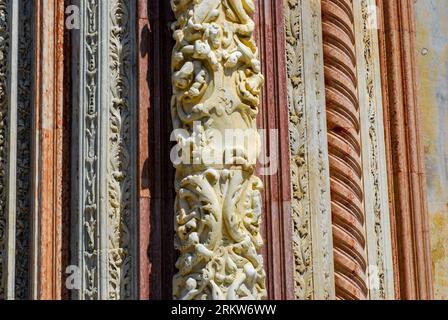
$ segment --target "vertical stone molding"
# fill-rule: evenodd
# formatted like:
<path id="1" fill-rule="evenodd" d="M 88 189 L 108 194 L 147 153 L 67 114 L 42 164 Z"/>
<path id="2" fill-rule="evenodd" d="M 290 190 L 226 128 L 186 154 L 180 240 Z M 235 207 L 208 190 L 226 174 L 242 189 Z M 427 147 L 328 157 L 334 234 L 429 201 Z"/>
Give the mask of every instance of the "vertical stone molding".
<path id="1" fill-rule="evenodd" d="M 381 70 L 379 55 L 378 29 L 376 4 L 374 0 L 353 1 L 355 21 L 356 47 L 358 86 L 360 108 L 361 130 L 362 159 L 364 190 L 364 203 L 366 223 L 368 270 L 367 268 L 369 295 L 370 299 L 394 299 L 394 286 L 392 252 L 388 191 L 387 166 L 385 147 L 381 78 L 380 74 Z"/>
<path id="2" fill-rule="evenodd" d="M 34 77 L 35 93 L 33 99 L 33 140 L 32 165 L 33 171 L 32 200 L 32 257 L 31 261 L 32 271 L 31 277 L 33 298 L 46 300 L 61 299 L 64 288 L 63 280 L 62 243 L 63 200 L 62 174 L 65 164 L 63 160 L 62 144 L 63 138 L 68 133 L 62 124 L 65 115 L 63 111 L 64 63 L 63 59 L 64 39 L 64 1 L 35 0 L 35 25 L 34 36 L 36 48 L 34 58 L 36 68 Z"/>
<path id="3" fill-rule="evenodd" d="M 0 195 L 0 299 L 29 299 L 29 275 L 30 211 L 30 195 L 31 126 L 33 75 L 31 53 L 33 49 L 32 24 L 33 1 L 0 1 L 0 125 L 0 182 L 1 186 Z"/>
<path id="4" fill-rule="evenodd" d="M 448 241 L 448 127 L 447 101 L 448 97 L 448 38 L 445 34 L 448 34 L 448 10 L 445 1 L 437 0 L 435 1 L 420 1 L 414 2 L 415 23 L 415 51 L 417 75 L 417 92 L 419 107 L 422 148 L 424 155 L 427 197 L 431 265 L 432 269 L 432 284 L 435 300 L 448 300 L 448 252 L 445 248 Z"/>
<path id="5" fill-rule="evenodd" d="M 170 1 L 162 0 L 151 1 L 142 0 L 139 8 L 140 22 L 143 26 L 148 18 L 148 27 L 144 26 L 139 33 L 141 38 L 139 45 L 139 63 L 140 81 L 145 82 L 140 88 L 139 114 L 140 132 L 140 147 L 139 154 L 141 163 L 140 184 L 140 227 L 142 231 L 140 238 L 141 251 L 140 262 L 143 270 L 146 259 L 149 270 L 147 276 L 139 279 L 141 287 L 147 286 L 149 298 L 159 300 L 170 300 L 173 296 L 172 280 L 175 273 L 175 262 L 177 258 L 177 253 L 174 247 L 174 205 L 176 193 L 173 184 L 175 172 L 170 156 L 172 145 L 169 141 L 173 130 L 171 111 L 169 107 L 172 96 L 171 55 L 166 53 L 172 51 L 174 43 L 170 26 L 174 20 Z M 144 283 L 146 277 L 148 282 Z M 147 10 L 142 9 L 147 6 Z"/>
<path id="6" fill-rule="evenodd" d="M 294 299 L 335 299 L 333 256 L 333 245 L 330 200 L 330 189 L 327 138 L 327 128 L 325 108 L 325 91 L 322 44 L 321 0 L 310 1 L 300 0 L 293 1 L 285 0 L 286 57 L 289 115 L 289 127 L 291 162 L 291 178 L 292 198 L 291 208 L 293 232 L 294 276 Z"/>
<path id="7" fill-rule="evenodd" d="M 375 2 L 369 0 L 353 1 L 324 0 L 322 4 L 325 79 L 326 87 L 328 134 L 333 225 L 336 298 L 341 299 L 391 299 L 395 298 L 390 219 L 388 200 L 387 164 L 384 143 L 383 107 L 379 55 L 379 42 L 377 32 L 377 12 Z"/>
<path id="8" fill-rule="evenodd" d="M 424 163 L 424 152 L 421 140 L 421 128 L 420 111 L 417 93 L 417 87 L 415 53 L 415 31 L 414 0 L 403 0 L 385 1 L 377 0 L 380 17 L 380 51 L 386 144 L 388 159 L 388 175 L 393 178 L 389 180 L 392 235 L 394 258 L 396 290 L 396 298 L 405 299 L 433 299 L 432 271 L 429 242 L 425 168 Z"/>
<path id="9" fill-rule="evenodd" d="M 262 235 L 265 240 L 262 252 L 265 263 L 267 294 L 267 298 L 273 300 L 289 300 L 294 298 L 293 268 L 291 216 L 290 212 L 291 204 L 291 195 L 288 114 L 286 64 L 284 23 L 284 7 L 278 5 L 278 0 L 259 0 L 255 2 L 256 10 L 254 20 L 257 27 L 255 37 L 260 51 L 261 69 L 267 85 L 263 86 L 260 104 L 260 114 L 257 120 L 257 124 L 262 133 L 262 142 L 263 148 L 257 169 L 257 173 L 263 181 L 264 187 L 262 191 L 263 211 Z"/>
<path id="10" fill-rule="evenodd" d="M 79 73 L 75 75 L 74 118 L 79 125 L 74 129 L 77 141 L 74 154 L 77 165 L 74 173 L 78 179 L 74 185 L 77 195 L 74 204 L 75 217 L 73 222 L 77 229 L 73 238 L 75 262 L 81 269 L 81 289 L 74 295 L 78 299 L 109 299 L 113 300 L 134 299 L 138 297 L 138 236 L 136 183 L 137 145 L 137 106 L 136 45 L 135 41 L 136 25 L 136 2 L 120 0 L 107 1 L 91 0 L 79 0 L 81 30 L 78 37 L 74 38 L 75 60 L 79 65 Z"/>
<path id="11" fill-rule="evenodd" d="M 260 144 L 256 124 L 260 98 L 260 91 L 264 81 L 253 35 L 255 23 L 251 18 L 255 9 L 253 0 L 215 0 L 193 1 L 173 0 L 171 4 L 177 20 L 172 27 L 176 43 L 172 58 L 173 97 L 171 106 L 175 131 L 174 137 L 180 146 L 175 185 L 177 195 L 175 207 L 175 217 L 176 245 L 181 253 L 176 265 L 179 271 L 173 281 L 173 295 L 175 299 L 261 299 L 266 296 L 265 275 L 262 256 L 258 253 L 262 245 L 260 230 L 262 211 L 261 191 L 262 181 L 254 175 Z"/>
<path id="12" fill-rule="evenodd" d="M 19 18 L 18 61 L 17 91 L 18 101 L 17 106 L 18 110 L 17 119 L 17 154 L 16 185 L 17 191 L 16 198 L 16 238 L 15 287 L 15 295 L 16 299 L 30 299 L 30 277 L 30 273 L 31 213 L 31 164 L 32 128 L 33 105 L 32 104 L 34 88 L 33 78 L 35 65 L 33 57 L 34 45 L 34 19 L 35 2 L 31 0 L 19 1 Z"/>
<path id="13" fill-rule="evenodd" d="M 149 5 L 147 0 L 137 0 L 137 38 L 139 50 L 138 61 L 138 134 L 138 171 L 137 176 L 138 182 L 139 214 L 138 218 L 139 230 L 139 237 L 138 241 L 139 253 L 139 299 L 143 300 L 147 300 L 153 296 L 152 289 L 150 285 L 151 274 L 153 270 L 151 261 L 148 254 L 150 246 L 151 232 L 151 200 L 150 179 L 151 169 L 149 164 L 150 160 L 150 101 L 151 97 L 150 78 L 154 71 L 150 69 L 151 59 L 150 52 L 150 42 L 149 31 L 150 27 L 149 14 Z"/>
<path id="14" fill-rule="evenodd" d="M 328 139 L 329 150 L 332 212 L 333 220 L 334 255 L 336 296 L 339 299 L 368 299 L 366 239 L 362 159 L 360 105 L 358 94 L 358 84 L 353 4 L 353 0 L 322 0 L 323 40 L 326 92 Z"/>

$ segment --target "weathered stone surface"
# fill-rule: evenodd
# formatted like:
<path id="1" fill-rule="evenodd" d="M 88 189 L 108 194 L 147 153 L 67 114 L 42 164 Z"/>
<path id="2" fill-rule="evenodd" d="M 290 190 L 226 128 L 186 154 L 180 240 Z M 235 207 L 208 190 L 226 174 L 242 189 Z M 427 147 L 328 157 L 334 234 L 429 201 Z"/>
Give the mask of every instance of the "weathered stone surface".
<path id="1" fill-rule="evenodd" d="M 176 265 L 179 271 L 173 282 L 174 299 L 190 300 L 197 299 L 261 299 L 266 296 L 265 275 L 262 258 L 259 252 L 263 242 L 260 231 L 262 208 L 261 193 L 262 181 L 254 175 L 260 146 L 256 123 L 259 108 L 261 88 L 264 82 L 256 44 L 253 35 L 255 24 L 252 18 L 255 8 L 253 0 L 210 0 L 198 1 L 172 0 L 171 4 L 177 20 L 172 26 L 175 42 L 172 60 L 173 99 L 171 107 L 175 132 L 174 136 L 180 147 L 181 160 L 176 165 L 177 172 L 175 186 L 177 193 L 175 209 L 176 246 L 181 253 Z M 236 143 L 224 139 L 229 132 L 238 136 Z"/>
<path id="2" fill-rule="evenodd" d="M 365 219 L 362 159 L 360 106 L 358 92 L 358 83 L 353 4 L 351 0 L 342 1 L 322 0 L 323 39 L 326 93 L 326 101 L 328 136 L 330 167 L 330 179 L 332 204 L 335 271 L 336 297 L 340 299 L 367 299 L 368 295 L 367 278 L 367 267 Z"/>
<path id="3" fill-rule="evenodd" d="M 77 120 L 74 126 L 76 148 L 73 155 L 73 163 L 77 164 L 75 171 L 74 198 L 72 229 L 76 230 L 72 243 L 74 264 L 81 269 L 81 288 L 73 291 L 73 298 L 90 300 L 101 299 L 119 300 L 136 299 L 138 295 L 138 233 L 137 178 L 137 102 L 136 52 L 135 33 L 137 23 L 136 2 L 120 0 L 105 1 L 93 0 L 82 0 L 78 2 L 81 14 L 81 29 L 78 37 L 73 37 L 73 45 L 78 51 L 73 62 L 80 65 L 76 75 L 75 95 L 73 102 L 74 115 Z"/>
<path id="4" fill-rule="evenodd" d="M 417 88 L 414 10 L 414 0 L 398 0 L 396 1 L 377 1 L 381 18 L 380 29 L 380 53 L 382 76 L 384 114 L 386 145 L 388 164 L 390 210 L 391 214 L 391 231 L 393 247 L 394 270 L 396 287 L 394 296 L 399 299 L 429 299 L 433 298 L 427 214 L 426 183 L 424 163 L 423 159 L 424 151 L 421 142 L 421 130 L 422 124 L 420 118 L 421 109 Z"/>
<path id="5" fill-rule="evenodd" d="M 448 300 L 448 128 L 448 113 L 447 109 L 448 101 L 448 10 L 446 0 L 418 0 L 415 5 L 416 27 L 416 47 L 419 88 L 418 93 L 420 100 L 420 106 L 422 114 L 422 132 L 426 166 L 428 198 L 428 209 L 429 213 L 431 250 L 434 291 L 435 298 Z"/>
<path id="6" fill-rule="evenodd" d="M 437 298 L 448 298 L 446 184 L 446 78 L 447 44 L 446 9 L 440 1 L 378 0 L 380 33 L 375 28 L 375 0 L 271 0 L 72 0 L 0 0 L 0 298 L 64 299 L 140 299 L 157 298 L 196 299 L 337 299 L 423 299 L 432 297 L 431 261 Z M 71 3 L 80 8 L 80 30 L 65 30 L 65 6 Z M 170 158 L 172 125 L 182 162 L 175 162 L 175 171 Z M 275 171 L 256 159 L 263 144 Z M 69 254 L 73 260 L 70 273 L 81 282 L 64 283 Z M 417 50 L 415 50 L 414 1 L 417 5 Z M 255 129 L 277 130 L 276 134 L 262 137 Z M 429 191 L 430 231 L 427 222 L 426 183 Z M 418 54 L 420 90 L 414 61 Z M 426 154 L 427 180 L 424 169 L 423 155 Z M 181 254 L 176 264 L 175 245 Z M 432 261 L 430 257 L 429 230 L 431 234 Z M 422 127 L 424 148 L 419 140 Z"/>
<path id="7" fill-rule="evenodd" d="M 321 4 L 320 0 L 312 1 L 287 1 L 285 3 L 285 19 L 287 74 L 289 114 L 289 136 L 291 159 L 291 204 L 294 277 L 294 287 L 295 299 L 335 299 L 334 278 L 332 226 L 330 204 L 330 190 L 325 103 L 325 94 L 322 37 Z"/>
<path id="8" fill-rule="evenodd" d="M 385 141 L 382 93 L 379 52 L 377 8 L 374 0 L 353 1 L 354 9 L 358 84 L 358 93 L 360 106 L 362 161 L 365 217 L 366 243 L 368 267 L 367 272 L 368 280 L 369 300 L 394 299 L 394 275 L 392 255 L 387 168 Z"/>

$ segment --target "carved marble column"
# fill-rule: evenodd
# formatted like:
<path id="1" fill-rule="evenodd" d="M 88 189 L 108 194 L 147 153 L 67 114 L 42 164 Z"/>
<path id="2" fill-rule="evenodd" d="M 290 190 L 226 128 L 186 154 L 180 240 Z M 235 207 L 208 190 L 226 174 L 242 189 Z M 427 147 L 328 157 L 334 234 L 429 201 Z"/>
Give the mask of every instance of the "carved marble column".
<path id="1" fill-rule="evenodd" d="M 138 8 L 137 13 L 138 17 L 137 24 L 137 40 L 140 48 L 138 58 L 138 154 L 139 166 L 137 175 L 138 181 L 139 203 L 139 272 L 139 299 L 143 300 L 147 300 L 153 297 L 153 291 L 150 284 L 151 274 L 154 269 L 148 253 L 151 243 L 151 197 L 150 180 L 151 170 L 149 162 L 150 155 L 150 135 L 149 133 L 151 88 L 149 80 L 154 71 L 150 68 L 151 63 L 154 58 L 149 54 L 150 50 L 150 45 L 149 30 L 150 26 L 149 15 L 149 4 L 147 0 L 138 0 L 137 3 Z"/>
<path id="2" fill-rule="evenodd" d="M 368 298 L 367 277 L 367 266 L 364 197 L 361 152 L 361 129 L 357 77 L 357 68 L 353 5 L 353 0 L 336 1 L 332 0 L 322 0 L 322 11 L 325 77 L 327 105 L 328 139 L 329 149 L 334 246 L 336 295 L 338 299 L 364 299 Z"/>
<path id="3" fill-rule="evenodd" d="M 263 243 L 260 233 L 262 181 L 254 175 L 257 157 L 260 147 L 256 124 L 261 87 L 264 81 L 253 35 L 255 24 L 251 17 L 255 9 L 253 0 L 212 0 L 198 1 L 172 0 L 171 4 L 177 20 L 172 26 L 176 42 L 172 59 L 172 72 L 174 93 L 171 106 L 175 131 L 174 136 L 179 144 L 180 161 L 176 162 L 177 171 L 175 185 L 177 196 L 175 207 L 176 244 L 181 254 L 176 264 L 179 271 L 173 282 L 174 299 L 260 299 L 266 297 L 265 276 L 262 256 L 258 253 Z"/>
<path id="4" fill-rule="evenodd" d="M 138 247 L 137 242 L 138 236 L 136 183 L 137 149 L 137 81 L 136 68 L 137 47 L 135 42 L 136 24 L 136 2 L 125 0 L 102 1 L 98 0 L 81 0 L 77 2 L 80 9 L 80 20 L 81 26 L 78 36 L 73 39 L 75 63 L 79 63 L 79 73 L 75 74 L 76 83 L 73 103 L 76 142 L 74 149 L 75 176 L 78 177 L 73 186 L 76 193 L 73 210 L 74 214 L 73 251 L 74 263 L 80 267 L 81 288 L 74 293 L 76 299 L 134 299 L 138 297 Z"/>
<path id="5" fill-rule="evenodd" d="M 333 243 L 331 227 L 330 190 L 325 103 L 325 92 L 322 41 L 321 0 L 299 0 L 295 1 L 285 0 L 285 18 L 289 119 L 290 146 L 291 158 L 292 202 L 291 208 L 292 220 L 294 267 L 294 290 L 296 299 L 335 299 L 333 256 Z"/>
<path id="6" fill-rule="evenodd" d="M 333 224 L 336 297 L 340 299 L 393 299 L 394 295 L 393 288 L 394 284 L 388 200 L 387 175 L 384 143 L 379 54 L 379 46 L 376 30 L 376 12 L 375 2 L 368 0 L 357 1 L 347 0 L 322 0 L 322 8 L 325 78 L 326 87 L 328 134 Z"/>
<path id="7" fill-rule="evenodd" d="M 30 198 L 31 174 L 30 170 L 31 158 L 31 133 L 33 70 L 32 65 L 33 35 L 32 1 L 0 1 L 0 128 L 0 273 L 0 299 L 26 299 L 30 298 L 29 278 L 30 274 L 29 264 L 30 232 Z"/>

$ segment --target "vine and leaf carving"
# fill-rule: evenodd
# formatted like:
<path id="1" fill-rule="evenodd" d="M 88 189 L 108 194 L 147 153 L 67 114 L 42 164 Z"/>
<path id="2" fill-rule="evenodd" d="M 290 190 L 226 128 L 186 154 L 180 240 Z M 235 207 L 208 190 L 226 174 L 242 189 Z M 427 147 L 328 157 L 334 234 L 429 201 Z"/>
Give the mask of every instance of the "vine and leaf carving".
<path id="1" fill-rule="evenodd" d="M 109 299 L 132 299 L 135 294 L 135 278 L 133 272 L 136 260 L 133 243 L 134 233 L 133 210 L 135 206 L 133 187 L 134 173 L 132 167 L 135 158 L 132 148 L 134 139 L 133 132 L 134 118 L 132 108 L 136 108 L 131 102 L 131 95 L 133 80 L 133 66 L 132 62 L 133 46 L 132 41 L 131 6 L 133 2 L 122 0 L 110 1 L 110 19 L 111 23 L 109 48 L 110 54 L 111 90 L 110 89 L 111 102 L 109 112 L 109 161 L 108 170 L 109 174 L 108 189 L 109 204 L 108 209 L 108 276 L 109 280 L 108 289 Z"/>
<path id="2" fill-rule="evenodd" d="M 289 121 L 289 129 L 290 137 L 292 198 L 291 205 L 293 227 L 292 225 L 293 242 L 295 299 L 313 299 L 313 282 L 311 216 L 309 198 L 309 184 L 307 141 L 307 131 L 305 97 L 304 68 L 302 25 L 302 4 L 300 0 L 288 0 L 285 9 L 286 58 L 287 62 L 288 97 Z"/>
<path id="3" fill-rule="evenodd" d="M 262 181 L 254 175 L 259 146 L 259 137 L 256 131 L 256 118 L 259 112 L 260 94 L 264 79 L 253 34 L 255 25 L 251 17 L 256 9 L 253 0 L 172 0 L 171 5 L 177 19 L 172 26 L 175 43 L 172 59 L 173 98 L 171 107 L 174 129 L 184 129 L 188 134 L 177 134 L 176 138 L 184 153 L 193 150 L 192 154 L 181 158 L 191 160 L 176 165 L 176 190 L 175 219 L 176 247 L 181 253 L 176 265 L 179 271 L 173 282 L 175 299 L 260 299 L 266 297 L 265 276 L 262 257 L 259 252 L 263 242 L 260 234 Z M 217 136 L 207 134 L 210 129 L 223 133 L 228 130 L 251 130 L 250 142 L 256 148 L 248 148 L 248 143 L 241 142 L 231 146 L 219 143 Z M 202 157 L 201 148 L 210 150 L 222 160 L 209 165 Z M 194 131 L 200 137 L 192 137 Z"/>

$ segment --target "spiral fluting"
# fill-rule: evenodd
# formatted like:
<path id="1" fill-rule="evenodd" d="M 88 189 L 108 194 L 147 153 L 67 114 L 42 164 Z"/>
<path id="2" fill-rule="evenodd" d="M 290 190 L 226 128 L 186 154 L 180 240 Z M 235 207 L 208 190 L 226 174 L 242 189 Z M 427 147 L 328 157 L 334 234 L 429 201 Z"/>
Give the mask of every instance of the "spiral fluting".
<path id="1" fill-rule="evenodd" d="M 352 0 L 322 0 L 324 61 L 326 89 L 328 137 L 333 225 L 334 251 L 336 293 L 337 299 L 366 299 L 368 295 L 366 281 L 367 259 L 366 255 L 365 218 L 363 203 L 363 190 L 360 129 L 360 107 L 358 98 L 357 85 L 356 51 L 354 29 L 353 4 Z"/>

